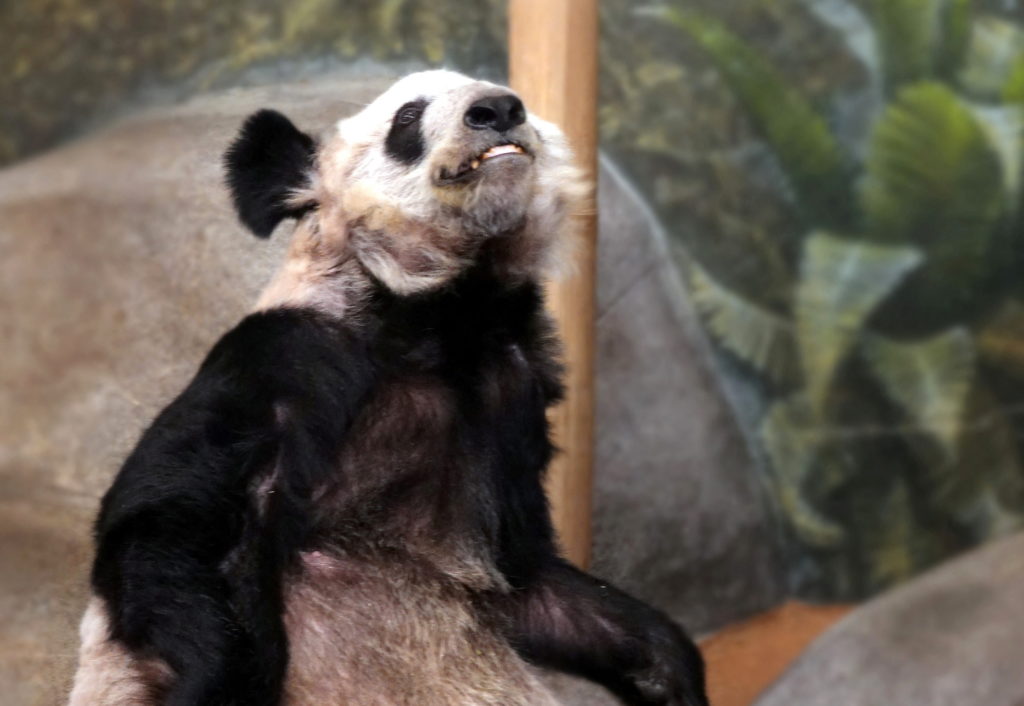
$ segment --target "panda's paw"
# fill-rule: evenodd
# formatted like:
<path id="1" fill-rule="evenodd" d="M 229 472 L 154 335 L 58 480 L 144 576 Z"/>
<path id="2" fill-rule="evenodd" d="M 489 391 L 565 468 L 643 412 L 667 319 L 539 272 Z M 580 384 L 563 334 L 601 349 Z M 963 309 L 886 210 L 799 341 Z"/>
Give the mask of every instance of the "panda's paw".
<path id="1" fill-rule="evenodd" d="M 695 690 L 689 683 L 671 683 L 661 680 L 645 680 L 637 683 L 637 689 L 641 695 L 641 699 L 636 706 L 708 706 L 708 701 L 702 690 Z"/>
<path id="2" fill-rule="evenodd" d="M 704 663 L 698 648 L 676 625 L 671 624 L 658 626 L 650 642 L 651 648 L 650 658 L 646 667 L 633 675 L 633 685 L 639 696 L 635 706 L 708 706 L 705 690 Z"/>
<path id="3" fill-rule="evenodd" d="M 686 676 L 678 674 L 656 674 L 650 672 L 636 679 L 634 685 L 639 697 L 631 706 L 708 706 L 708 702 L 701 685 L 695 684 Z"/>

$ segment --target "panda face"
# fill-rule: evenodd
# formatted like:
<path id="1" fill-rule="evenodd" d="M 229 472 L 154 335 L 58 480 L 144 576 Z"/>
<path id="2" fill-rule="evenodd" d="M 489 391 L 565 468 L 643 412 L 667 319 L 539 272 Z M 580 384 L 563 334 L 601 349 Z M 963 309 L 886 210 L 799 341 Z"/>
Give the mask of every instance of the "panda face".
<path id="1" fill-rule="evenodd" d="M 524 215 L 536 176 L 537 157 L 545 148 L 537 120 L 529 121 L 523 103 L 510 89 L 445 71 L 415 73 L 399 81 L 361 113 L 338 124 L 338 132 L 342 142 L 342 160 L 349 162 L 351 171 L 345 175 L 349 187 L 401 205 L 404 212 L 411 217 L 435 218 L 440 205 L 478 212 L 486 208 L 488 200 L 505 195 L 498 210 L 504 217 L 495 222 L 479 222 L 482 236 L 499 235 L 514 228 Z"/>
<path id="2" fill-rule="evenodd" d="M 299 218 L 285 271 L 293 273 L 283 291 L 321 292 L 321 284 L 338 285 L 330 279 L 350 261 L 398 294 L 411 294 L 440 286 L 475 264 L 484 264 L 498 277 L 513 280 L 544 277 L 566 259 L 574 223 L 571 215 L 582 210 L 588 191 L 560 129 L 534 116 L 510 89 L 447 71 L 427 71 L 404 77 L 356 115 L 342 120 L 321 142 L 312 141 L 279 113 L 264 110 L 250 117 L 227 154 L 228 177 L 239 216 L 257 235 L 268 236 L 283 218 Z"/>
<path id="3" fill-rule="evenodd" d="M 336 133 L 323 146 L 318 159 L 322 229 L 346 234 L 346 242 L 376 276 L 397 292 L 413 292 L 435 286 L 461 271 L 483 253 L 502 252 L 501 268 L 509 276 L 530 276 L 552 265 L 570 230 L 570 213 L 578 208 L 586 190 L 563 135 L 555 126 L 528 114 L 522 102 L 510 89 L 447 71 L 428 71 L 404 77 L 357 115 L 338 122 Z"/>
<path id="4" fill-rule="evenodd" d="M 525 108 L 521 100 L 509 90 L 489 83 L 470 81 L 457 76 L 453 87 L 442 88 L 433 97 L 421 97 L 403 104 L 393 115 L 385 144 L 385 152 L 388 157 L 415 169 L 419 161 L 425 166 L 420 176 L 429 179 L 438 199 L 450 202 L 464 200 L 475 190 L 486 188 L 485 182 L 499 182 L 505 189 L 533 178 L 534 153 L 542 146 L 537 130 L 528 123 Z"/>

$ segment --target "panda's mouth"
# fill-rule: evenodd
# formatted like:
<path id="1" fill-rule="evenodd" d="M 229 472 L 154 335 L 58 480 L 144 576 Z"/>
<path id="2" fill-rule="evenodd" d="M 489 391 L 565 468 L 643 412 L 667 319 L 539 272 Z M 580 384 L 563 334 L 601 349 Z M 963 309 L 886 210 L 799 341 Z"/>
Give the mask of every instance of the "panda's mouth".
<path id="1" fill-rule="evenodd" d="M 518 156 L 531 157 L 530 152 L 520 144 L 515 142 L 504 142 L 490 147 L 486 150 L 466 160 L 453 171 L 443 166 L 439 173 L 438 182 L 448 184 L 468 180 L 487 162 L 509 156 Z"/>

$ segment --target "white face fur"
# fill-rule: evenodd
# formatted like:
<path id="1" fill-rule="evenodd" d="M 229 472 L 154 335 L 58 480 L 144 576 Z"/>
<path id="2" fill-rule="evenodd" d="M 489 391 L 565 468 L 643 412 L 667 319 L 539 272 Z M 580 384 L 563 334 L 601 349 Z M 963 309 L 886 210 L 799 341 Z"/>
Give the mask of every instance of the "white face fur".
<path id="1" fill-rule="evenodd" d="M 401 79 L 361 112 L 340 122 L 319 148 L 311 188 L 294 194 L 293 203 L 316 206 L 298 226 L 291 258 L 317 259 L 321 266 L 354 257 L 377 279 L 397 293 L 407 294 L 436 288 L 485 257 L 497 276 L 511 281 L 546 276 L 565 257 L 573 226 L 573 214 L 581 211 L 588 192 L 562 133 L 556 126 L 526 113 L 517 97 L 509 89 L 440 69 L 413 74 Z"/>

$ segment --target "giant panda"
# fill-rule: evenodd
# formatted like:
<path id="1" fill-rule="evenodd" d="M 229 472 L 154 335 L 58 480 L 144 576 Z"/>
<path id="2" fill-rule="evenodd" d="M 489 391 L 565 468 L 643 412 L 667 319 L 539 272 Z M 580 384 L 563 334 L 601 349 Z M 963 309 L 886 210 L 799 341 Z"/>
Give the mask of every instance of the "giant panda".
<path id="1" fill-rule="evenodd" d="M 225 157 L 228 184 L 240 220 L 259 237 L 268 237 L 284 219 L 296 220 L 285 262 L 248 316 L 216 343 L 185 390 L 151 422 L 103 499 L 95 528 L 96 551 L 71 706 L 552 706 L 558 702 L 537 680 L 537 666 L 593 679 L 633 706 L 698 706 L 706 703 L 701 655 L 684 631 L 657 610 L 570 565 L 558 554 L 541 481 L 553 453 L 546 412 L 562 395 L 558 342 L 545 309 L 540 281 L 558 269 L 587 191 L 559 129 L 529 114 L 511 90 L 444 70 L 410 74 L 318 142 L 268 109 L 248 117 Z"/>

